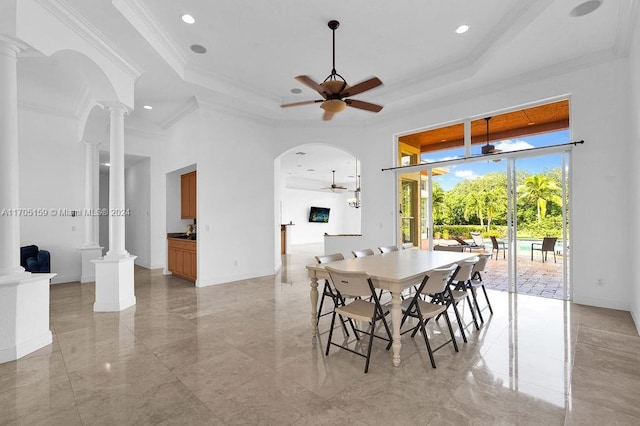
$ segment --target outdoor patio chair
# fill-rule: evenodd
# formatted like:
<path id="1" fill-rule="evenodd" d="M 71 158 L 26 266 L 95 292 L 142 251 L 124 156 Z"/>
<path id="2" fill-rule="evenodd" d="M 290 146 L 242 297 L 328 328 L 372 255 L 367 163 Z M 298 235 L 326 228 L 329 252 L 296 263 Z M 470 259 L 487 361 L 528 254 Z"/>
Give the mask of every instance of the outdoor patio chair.
<path id="1" fill-rule="evenodd" d="M 555 246 L 558 237 L 544 237 L 542 243 L 531 243 L 531 260 L 533 261 L 533 250 L 541 251 L 542 259 L 543 264 L 547 259 L 547 254 L 549 251 L 553 253 L 554 259 L 554 263 L 557 263 L 556 259 Z"/>
<path id="2" fill-rule="evenodd" d="M 471 232 L 470 234 L 474 242 L 470 245 L 470 249 L 482 249 L 486 248 L 484 243 L 483 238 L 480 232 Z"/>
<path id="3" fill-rule="evenodd" d="M 507 243 L 506 243 L 502 241 L 498 241 L 496 237 L 495 236 L 491 236 L 492 246 L 491 258 L 493 257 L 493 253 L 495 250 L 496 254 L 496 260 L 498 259 L 499 251 L 502 250 L 503 252 L 503 259 L 507 258 L 506 257 L 506 251 L 508 247 Z"/>
<path id="4" fill-rule="evenodd" d="M 326 269 L 337 291 L 338 296 L 343 299 L 352 300 L 343 306 L 336 306 L 333 312 L 325 356 L 329 355 L 331 345 L 337 346 L 362 357 L 366 358 L 364 373 L 368 372 L 371 351 L 374 336 L 390 343 L 392 342 L 391 333 L 371 279 L 367 273 L 362 271 L 347 271 L 337 270 L 327 266 Z M 369 336 L 368 348 L 366 354 L 357 351 L 345 346 L 332 342 L 332 337 L 336 314 L 356 321 L 369 322 L 369 327 L 366 332 Z M 374 334 L 377 321 L 382 321 L 387 337 L 378 336 Z M 371 301 L 364 300 L 367 297 L 371 297 Z"/>
<path id="5" fill-rule="evenodd" d="M 435 245 L 433 249 L 435 250 L 433 251 L 444 251 L 459 252 L 463 252 L 465 247 L 457 245 L 452 246 L 440 245 Z"/>

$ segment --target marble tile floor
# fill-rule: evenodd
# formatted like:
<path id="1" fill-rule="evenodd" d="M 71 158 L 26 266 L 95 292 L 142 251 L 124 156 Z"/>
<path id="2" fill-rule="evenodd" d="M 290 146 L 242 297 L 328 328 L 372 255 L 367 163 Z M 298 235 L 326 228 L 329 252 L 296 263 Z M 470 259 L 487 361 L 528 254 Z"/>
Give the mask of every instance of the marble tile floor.
<path id="1" fill-rule="evenodd" d="M 640 424 L 640 338 L 628 312 L 588 307 L 552 299 L 489 291 L 495 314 L 484 311 L 486 319 L 480 330 L 467 326 L 469 341 L 455 354 L 450 344 L 435 353 L 436 369 L 431 369 L 422 338 L 403 336 L 402 365 L 394 367 L 382 341 L 375 341 L 369 373 L 363 374 L 364 359 L 333 347 L 328 358 L 324 353 L 330 318 L 320 319 L 321 334 L 316 341 L 310 336 L 309 288 L 304 265 L 313 262 L 310 254 L 285 255 L 283 268 L 277 275 L 197 289 L 187 281 L 162 275 L 160 270 L 135 269 L 137 305 L 119 313 L 93 313 L 94 285 L 74 283 L 55 285 L 51 288 L 51 326 L 54 337 L 53 344 L 19 360 L 0 365 L 0 425 L 121 425 L 132 424 L 227 425 L 313 425 L 322 424 L 389 425 L 532 424 L 539 425 Z M 434 345 L 442 338 L 440 326 L 433 322 L 428 328 Z M 468 306 L 463 306 L 467 323 L 470 318 Z"/>

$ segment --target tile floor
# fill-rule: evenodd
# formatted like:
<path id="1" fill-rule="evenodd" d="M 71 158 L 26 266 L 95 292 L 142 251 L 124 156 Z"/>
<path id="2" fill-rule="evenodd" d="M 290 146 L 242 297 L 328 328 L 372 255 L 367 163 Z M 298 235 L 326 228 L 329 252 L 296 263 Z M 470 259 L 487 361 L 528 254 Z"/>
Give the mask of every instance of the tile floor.
<path id="1" fill-rule="evenodd" d="M 334 348 L 327 358 L 324 354 L 329 318 L 320 319 L 321 334 L 316 342 L 309 334 L 309 288 L 304 265 L 312 262 L 312 256 L 303 254 L 285 256 L 283 269 L 277 275 L 198 289 L 182 279 L 163 276 L 159 270 L 136 269 L 136 306 L 119 313 L 93 313 L 94 285 L 74 283 L 51 286 L 51 325 L 54 337 L 53 344 L 19 360 L 0 365 L 0 424 L 105 425 L 127 424 L 298 425 L 335 424 L 386 425 L 533 424 L 537 425 L 588 424 L 640 424 L 640 340 L 629 313 L 583 306 L 552 299 L 489 291 L 495 314 L 485 311 L 486 321 L 479 331 L 469 327 L 469 341 L 456 354 L 449 345 L 434 354 L 438 369 L 431 369 L 422 339 L 403 338 L 402 365 L 394 367 L 382 341 L 375 341 L 369 374 L 363 374 L 364 359 Z M 440 327 L 430 324 L 433 342 L 440 340 Z"/>

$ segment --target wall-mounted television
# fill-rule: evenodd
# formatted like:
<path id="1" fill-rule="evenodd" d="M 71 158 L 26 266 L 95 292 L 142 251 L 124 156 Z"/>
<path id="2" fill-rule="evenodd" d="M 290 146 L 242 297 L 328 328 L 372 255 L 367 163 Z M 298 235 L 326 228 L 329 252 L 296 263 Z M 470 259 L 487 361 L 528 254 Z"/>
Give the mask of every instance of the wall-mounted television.
<path id="1" fill-rule="evenodd" d="M 330 208 L 321 207 L 317 207 L 311 206 L 309 214 L 309 222 L 322 223 L 328 223 L 329 220 Z"/>

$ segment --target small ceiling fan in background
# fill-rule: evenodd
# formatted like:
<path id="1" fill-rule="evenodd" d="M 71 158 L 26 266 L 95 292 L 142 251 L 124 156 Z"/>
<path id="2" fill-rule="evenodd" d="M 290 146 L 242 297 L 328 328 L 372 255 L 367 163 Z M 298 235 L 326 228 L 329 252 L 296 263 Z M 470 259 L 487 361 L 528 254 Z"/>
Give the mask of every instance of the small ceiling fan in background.
<path id="1" fill-rule="evenodd" d="M 485 117 L 486 125 L 486 145 L 482 146 L 481 151 L 482 155 L 498 153 L 502 151 L 503 150 L 497 149 L 496 150 L 495 145 L 489 143 L 489 121 L 490 121 L 492 117 Z"/>
<path id="2" fill-rule="evenodd" d="M 349 86 L 346 81 L 341 75 L 337 73 L 335 65 L 335 31 L 339 26 L 339 22 L 335 20 L 328 21 L 328 27 L 332 30 L 333 38 L 333 67 L 330 74 L 323 82 L 319 84 L 310 77 L 305 75 L 300 75 L 295 78 L 296 80 L 319 93 L 322 99 L 284 104 L 280 107 L 288 107 L 320 103 L 320 107 L 324 110 L 323 120 L 331 120 L 333 115 L 344 110 L 348 107 L 351 107 L 377 113 L 383 108 L 382 106 L 367 102 L 349 98 L 382 85 L 382 83 L 376 76 L 352 86 Z"/>
<path id="3" fill-rule="evenodd" d="M 332 183 L 329 187 L 324 187 L 321 189 L 330 190 L 334 192 L 341 192 L 347 189 L 347 188 L 341 185 L 337 185 L 335 182 L 335 170 L 332 170 Z"/>

